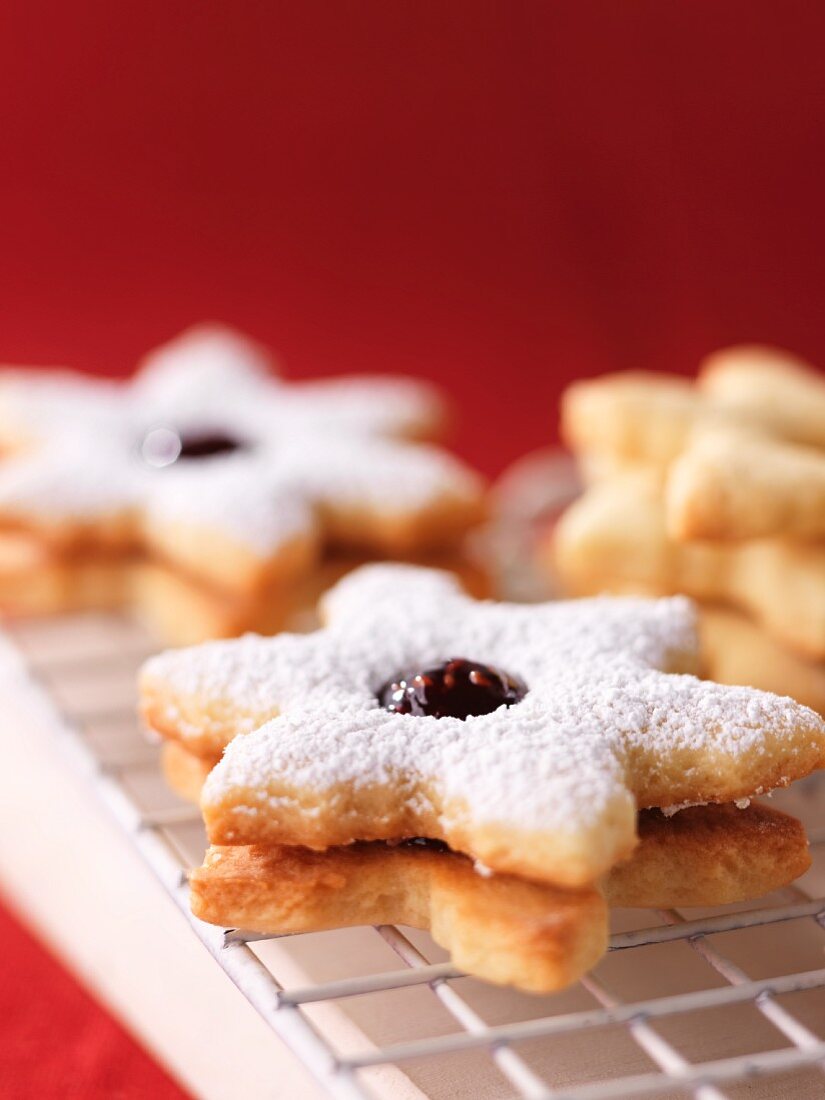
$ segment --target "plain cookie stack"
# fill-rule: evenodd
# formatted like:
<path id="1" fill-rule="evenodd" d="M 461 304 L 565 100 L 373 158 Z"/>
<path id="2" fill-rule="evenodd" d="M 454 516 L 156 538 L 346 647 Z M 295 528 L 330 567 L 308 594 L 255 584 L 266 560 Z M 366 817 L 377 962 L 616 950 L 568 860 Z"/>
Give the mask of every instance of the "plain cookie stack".
<path id="1" fill-rule="evenodd" d="M 703 364 L 696 381 L 653 374 L 618 374 L 572 385 L 564 396 L 562 433 L 578 459 L 589 488 L 565 514 L 541 552 L 547 568 L 558 572 L 568 593 L 586 595 L 604 592 L 660 595 L 685 593 L 701 602 L 706 674 L 720 682 L 746 684 L 793 696 L 825 714 L 825 377 L 786 353 L 755 345 L 716 353 Z"/>
<path id="2" fill-rule="evenodd" d="M 191 878 L 193 911 L 204 920 L 266 933 L 303 932 L 357 924 L 395 922 L 428 928 L 457 966 L 492 981 L 541 992 L 565 986 L 594 964 L 606 949 L 608 904 L 660 907 L 723 904 L 761 895 L 794 879 L 809 865 L 805 832 L 791 817 L 750 803 L 750 797 L 787 784 L 825 764 L 825 724 L 813 712 L 785 697 L 698 680 L 694 606 L 687 599 L 606 598 L 528 605 L 473 601 L 445 572 L 385 563 L 361 568 L 340 581 L 322 600 L 323 628 L 305 635 L 253 636 L 164 653 L 145 663 L 139 684 L 145 723 L 183 755 L 221 758 L 205 780 L 201 802 L 212 848 Z"/>

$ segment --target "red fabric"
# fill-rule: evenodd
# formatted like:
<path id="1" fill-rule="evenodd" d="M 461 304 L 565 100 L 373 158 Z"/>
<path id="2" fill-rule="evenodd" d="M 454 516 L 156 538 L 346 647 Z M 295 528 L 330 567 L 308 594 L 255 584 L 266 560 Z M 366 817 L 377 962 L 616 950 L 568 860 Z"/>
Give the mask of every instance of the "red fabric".
<path id="1" fill-rule="evenodd" d="M 0 1017 L 4 1021 L 0 1043 L 0 1097 L 4 1100 L 120 1100 L 185 1100 L 185 1095 L 108 1014 L 104 1012 L 0 904 Z"/>
<path id="2" fill-rule="evenodd" d="M 194 320 L 212 317 L 235 323 L 278 348 L 296 377 L 351 369 L 405 371 L 441 379 L 459 407 L 461 451 L 490 472 L 552 436 L 557 393 L 569 377 L 627 367 L 692 370 L 701 354 L 728 342 L 758 338 L 785 344 L 824 364 L 825 194 L 825 6 L 809 0 L 657 0 L 411 3 L 400 0 L 309 0 L 247 4 L 30 0 L 0 13 L 0 355 L 11 360 L 125 373 L 141 351 Z M 4 1009 L 4 1067 L 14 1065 L 19 1095 L 67 1095 L 81 1038 L 87 1097 L 161 1094 L 164 1086 L 126 1038 L 12 924 L 4 931 L 0 991 Z"/>

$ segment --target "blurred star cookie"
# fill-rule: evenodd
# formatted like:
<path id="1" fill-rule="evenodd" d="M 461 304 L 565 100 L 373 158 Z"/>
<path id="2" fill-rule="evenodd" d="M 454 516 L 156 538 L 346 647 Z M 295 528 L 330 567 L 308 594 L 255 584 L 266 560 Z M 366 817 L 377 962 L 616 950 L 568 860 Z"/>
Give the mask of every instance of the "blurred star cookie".
<path id="1" fill-rule="evenodd" d="M 168 636 L 186 638 L 281 626 L 317 596 L 316 577 L 357 555 L 431 561 L 464 568 L 463 535 L 481 518 L 483 486 L 478 476 L 443 450 L 419 441 L 437 432 L 444 415 L 433 389 L 421 383 L 392 377 L 352 377 L 289 385 L 271 375 L 269 357 L 257 344 L 218 326 L 201 326 L 151 354 L 127 384 L 87 379 L 70 372 L 3 372 L 0 385 L 0 600 L 9 611 L 58 610 L 83 604 L 132 603 L 158 621 Z"/>

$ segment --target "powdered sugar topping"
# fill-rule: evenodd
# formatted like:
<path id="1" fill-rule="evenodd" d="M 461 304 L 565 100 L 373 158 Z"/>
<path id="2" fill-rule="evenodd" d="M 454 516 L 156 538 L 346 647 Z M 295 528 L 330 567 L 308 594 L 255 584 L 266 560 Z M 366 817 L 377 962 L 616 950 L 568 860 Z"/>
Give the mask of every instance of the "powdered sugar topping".
<path id="1" fill-rule="evenodd" d="M 278 713 L 254 732 L 234 740 L 205 785 L 205 806 L 227 799 L 244 812 L 277 813 L 280 796 L 272 796 L 271 787 L 301 791 L 302 806 L 342 788 L 352 791 L 388 786 L 413 809 L 435 804 L 447 818 L 459 804 L 478 821 L 574 833 L 632 794 L 642 769 L 671 768 L 680 754 L 713 752 L 734 763 L 766 749 L 769 740 L 806 726 L 812 739 L 825 744 L 825 726 L 813 713 L 788 700 L 749 689 L 724 687 L 686 675 L 696 658 L 695 611 L 688 600 L 597 599 L 528 606 L 470 601 L 447 574 L 404 566 L 367 566 L 343 579 L 324 599 L 327 628 L 310 635 L 218 643 L 157 657 L 146 666 L 145 676 L 169 684 L 172 697 L 235 700 L 245 728 Z M 400 669 L 424 668 L 452 656 L 464 656 L 521 677 L 530 690 L 519 704 L 466 720 L 388 714 L 376 700 L 377 688 Z"/>
<path id="2" fill-rule="evenodd" d="M 131 383 L 93 382 L 65 371 L 38 374 L 9 371 L 0 378 L 0 439 L 22 449 L 0 467 L 0 514 L 32 526 L 89 524 L 112 514 L 148 518 L 150 525 L 171 520 L 214 528 L 264 558 L 301 533 L 311 537 L 320 517 L 332 507 L 358 512 L 415 513 L 441 504 L 476 501 L 482 489 L 478 478 L 443 450 L 403 442 L 403 437 L 426 433 L 440 417 L 439 401 L 429 386 L 403 379 L 360 378 L 287 385 L 271 375 L 269 355 L 256 343 L 220 326 L 200 326 L 148 356 Z M 182 436 L 220 433 L 238 440 L 240 448 L 233 453 L 153 468 L 142 457 L 141 444 L 150 432 L 168 428 Z"/>

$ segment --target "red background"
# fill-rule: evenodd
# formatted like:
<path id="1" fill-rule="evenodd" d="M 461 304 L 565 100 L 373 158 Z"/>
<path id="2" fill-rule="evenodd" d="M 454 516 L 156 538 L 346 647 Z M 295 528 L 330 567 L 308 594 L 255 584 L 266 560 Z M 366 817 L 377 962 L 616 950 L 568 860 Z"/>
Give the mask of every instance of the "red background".
<path id="1" fill-rule="evenodd" d="M 194 320 L 210 317 L 231 321 L 281 350 L 289 372 L 299 376 L 358 369 L 414 372 L 440 379 L 459 405 L 461 450 L 490 472 L 552 436 L 557 391 L 570 376 L 627 367 L 691 370 L 701 355 L 726 342 L 757 338 L 779 342 L 825 364 L 825 220 L 822 215 L 825 174 L 825 6 L 819 2 L 703 0 L 526 3 L 306 0 L 231 3 L 127 1 L 44 5 L 30 0 L 0 12 L 0 354 L 7 360 L 71 365 L 115 373 L 128 370 L 140 352 Z M 32 947 L 12 950 L 5 930 L 6 987 L 29 993 L 33 1013 L 42 1012 L 49 982 L 39 987 Z M 49 1046 L 56 1063 L 69 1057 L 55 1018 Z M 135 1063 L 124 1059 L 122 1079 L 135 1085 Z M 7 1022 L 26 1026 L 25 1013 L 6 1011 Z M 127 1095 L 113 1090 L 102 1076 L 100 1096 Z"/>
<path id="2" fill-rule="evenodd" d="M 25 362 L 60 362 L 110 372 L 126 371 L 140 352 L 196 318 L 226 318 L 273 344 L 296 376 L 363 368 L 420 372 L 440 379 L 459 401 L 462 450 L 490 472 L 550 436 L 559 384 L 570 375 L 627 367 L 691 370 L 701 355 L 724 342 L 757 337 L 780 342 L 825 363 L 824 72 L 825 7 L 820 3 L 707 0 L 629 2 L 360 2 L 102 2 L 7 5 L 0 22 L 0 197 L 0 355 Z"/>

